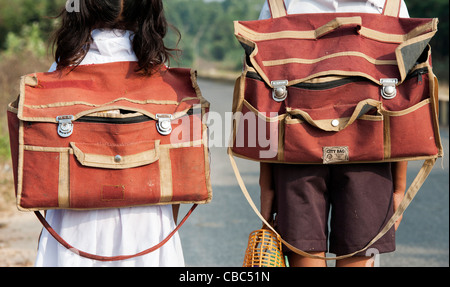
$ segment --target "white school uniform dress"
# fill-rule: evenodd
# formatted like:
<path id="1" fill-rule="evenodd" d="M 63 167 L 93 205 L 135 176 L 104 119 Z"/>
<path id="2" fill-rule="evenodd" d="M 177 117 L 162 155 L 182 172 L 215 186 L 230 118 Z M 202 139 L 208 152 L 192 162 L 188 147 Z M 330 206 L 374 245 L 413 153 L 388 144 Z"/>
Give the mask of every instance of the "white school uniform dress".
<path id="1" fill-rule="evenodd" d="M 133 255 L 154 246 L 159 243 L 176 228 L 171 205 L 163 206 L 137 207 L 89 211 L 51 210 L 47 211 L 46 218 L 49 223 L 68 243 L 82 251 L 103 256 Z M 40 238 L 38 252 L 35 263 L 35 267 L 185 267 L 181 243 L 178 233 L 161 248 L 147 255 L 123 261 L 113 262 L 102 262 L 84 258 L 73 253 L 62 246 L 44 229 Z M 137 61 L 137 57 L 133 51 L 130 38 L 132 32 L 116 30 L 94 30 L 92 34 L 93 42 L 86 56 L 81 65 L 128 61 Z M 50 71 L 55 70 L 57 64 L 53 64 Z"/>
<path id="2" fill-rule="evenodd" d="M 385 0 L 313 0 L 284 0 L 288 14 L 313 13 L 350 13 L 354 12 L 363 13 L 382 13 L 385 5 Z M 260 19 L 267 19 L 272 17 L 266 0 L 260 15 Z M 409 18 L 409 14 L 405 2 L 402 0 L 400 12 L 400 17 L 405 18 Z"/>

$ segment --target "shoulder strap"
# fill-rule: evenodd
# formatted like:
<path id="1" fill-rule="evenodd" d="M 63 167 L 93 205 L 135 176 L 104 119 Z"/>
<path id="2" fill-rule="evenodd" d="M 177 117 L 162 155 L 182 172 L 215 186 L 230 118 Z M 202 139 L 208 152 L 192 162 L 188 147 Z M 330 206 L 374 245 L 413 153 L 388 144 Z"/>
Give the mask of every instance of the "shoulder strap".
<path id="1" fill-rule="evenodd" d="M 247 190 L 232 154 L 231 148 L 229 148 L 228 152 L 233 169 L 240 187 L 245 197 L 254 211 L 261 220 L 266 225 L 279 236 L 282 243 L 292 251 L 302 256 L 315 259 L 330 260 L 339 260 L 355 256 L 357 254 L 365 251 L 376 242 L 380 239 L 395 225 L 396 221 L 400 218 L 412 201 L 430 173 L 436 162 L 435 158 L 428 160 L 426 160 L 418 174 L 405 194 L 403 201 L 400 204 L 397 210 L 379 233 L 367 245 L 367 246 L 360 250 L 350 254 L 337 257 L 324 257 L 310 254 L 299 249 L 286 242 L 268 222 L 263 217 L 256 206 Z"/>
<path id="2" fill-rule="evenodd" d="M 285 5 L 284 0 L 268 0 L 269 7 L 271 12 L 272 18 L 278 18 L 282 17 L 287 16 L 287 10 Z M 395 17 L 399 17 L 400 13 L 401 4 L 401 0 L 386 0 L 385 2 L 385 6 L 383 11 L 383 15 Z"/>
<path id="3" fill-rule="evenodd" d="M 273 18 L 278 18 L 282 17 L 287 16 L 287 10 L 284 3 L 284 0 L 268 0 L 268 2 L 270 9 L 272 17 Z"/>
<path id="4" fill-rule="evenodd" d="M 36 211 L 35 214 L 40 222 L 51 235 L 63 246 L 72 252 L 82 257 L 98 261 L 108 262 L 125 260 L 134 258 L 146 255 L 157 250 L 163 246 L 171 239 L 187 220 L 196 208 L 198 205 L 196 204 L 191 208 L 183 219 L 173 231 L 162 241 L 158 244 L 146 250 L 141 252 L 134 255 L 116 256 L 109 257 L 105 256 L 96 255 L 84 252 L 77 249 L 72 246 L 68 243 L 52 228 L 39 211 Z"/>
<path id="5" fill-rule="evenodd" d="M 383 15 L 395 17 L 399 17 L 400 14 L 401 0 L 386 0 L 384 9 L 383 11 Z"/>

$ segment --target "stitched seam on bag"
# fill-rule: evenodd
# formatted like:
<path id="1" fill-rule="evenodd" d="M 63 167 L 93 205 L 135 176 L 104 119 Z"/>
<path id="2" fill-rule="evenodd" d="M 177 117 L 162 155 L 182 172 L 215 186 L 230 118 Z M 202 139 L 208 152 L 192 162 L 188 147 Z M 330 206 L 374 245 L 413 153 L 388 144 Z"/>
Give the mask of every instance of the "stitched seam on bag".
<path id="1" fill-rule="evenodd" d="M 120 101 L 125 101 L 137 104 L 145 105 L 149 104 L 166 105 L 178 105 L 181 103 L 192 100 L 198 100 L 198 97 L 190 97 L 186 98 L 179 102 L 178 101 L 156 100 L 143 100 L 143 101 L 128 99 L 130 98 L 119 98 L 109 102 L 100 104 L 94 104 L 87 102 L 82 101 L 62 102 L 57 102 L 44 105 L 24 105 L 25 107 L 33 109 L 40 109 L 60 107 L 64 107 L 78 105 L 82 105 L 94 107 L 98 107 L 107 106 L 116 103 Z"/>
<path id="2" fill-rule="evenodd" d="M 374 30 L 366 27 L 361 27 L 358 32 L 360 35 L 374 40 L 391 43 L 401 43 L 419 36 L 424 33 L 435 30 L 437 25 L 435 19 L 417 27 L 405 34 L 391 34 Z M 238 24 L 238 31 L 240 35 L 253 41 L 261 41 L 283 39 L 283 38 L 304 40 L 311 39 L 317 39 L 317 32 L 320 28 L 315 30 L 303 31 L 288 31 L 288 30 L 266 33 L 257 32 L 239 23 Z"/>
<path id="3" fill-rule="evenodd" d="M 379 60 L 371 57 L 361 52 L 353 51 L 348 51 L 346 52 L 341 52 L 328 55 L 314 59 L 291 58 L 283 59 L 268 61 L 263 61 L 263 65 L 267 67 L 274 66 L 290 64 L 315 64 L 327 60 L 339 57 L 347 57 L 349 56 L 362 58 L 366 60 L 370 63 L 376 65 L 397 65 L 397 60 Z"/>
<path id="4" fill-rule="evenodd" d="M 382 113 L 387 116 L 394 117 L 403 116 L 411 113 L 414 112 L 419 109 L 426 106 L 431 103 L 431 98 L 430 100 L 429 98 L 422 101 L 415 105 L 403 110 L 399 111 L 393 111 L 383 110 Z"/>

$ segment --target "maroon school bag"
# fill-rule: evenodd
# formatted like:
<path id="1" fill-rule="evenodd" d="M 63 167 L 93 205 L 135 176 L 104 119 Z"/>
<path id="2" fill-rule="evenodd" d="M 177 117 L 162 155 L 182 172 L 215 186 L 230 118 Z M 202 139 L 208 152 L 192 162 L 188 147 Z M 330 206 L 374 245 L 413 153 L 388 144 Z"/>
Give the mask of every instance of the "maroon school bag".
<path id="1" fill-rule="evenodd" d="M 247 193 L 232 156 L 262 162 L 300 164 L 330 164 L 386 162 L 425 160 L 425 164 L 405 197 L 405 201 L 383 231 L 364 250 L 386 233 L 404 211 L 429 174 L 437 158 L 443 156 L 438 119 L 438 82 L 432 68 L 430 41 L 437 31 L 438 19 L 399 18 L 401 0 L 387 0 L 382 14 L 355 13 L 287 14 L 283 0 L 269 0 L 272 18 L 264 20 L 235 22 L 235 34 L 245 51 L 245 61 L 243 71 L 236 83 L 233 102 L 234 121 L 229 154 L 240 185 L 255 211 L 260 215 Z"/>

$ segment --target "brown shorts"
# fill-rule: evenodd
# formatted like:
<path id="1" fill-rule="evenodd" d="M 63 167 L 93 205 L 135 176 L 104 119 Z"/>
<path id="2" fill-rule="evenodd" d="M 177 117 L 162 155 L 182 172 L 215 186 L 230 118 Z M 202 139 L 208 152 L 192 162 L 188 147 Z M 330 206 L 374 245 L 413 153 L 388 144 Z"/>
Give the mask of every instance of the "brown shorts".
<path id="1" fill-rule="evenodd" d="M 276 193 L 277 227 L 283 238 L 296 247 L 307 252 L 319 252 L 328 251 L 339 256 L 355 252 L 362 249 L 376 236 L 393 214 L 393 186 L 391 168 L 391 163 L 381 164 L 331 165 L 295 165 L 273 164 L 274 186 Z M 395 251 L 395 232 L 393 227 L 386 235 L 370 247 L 380 254 Z M 365 252 L 357 255 L 362 256 L 366 255 Z"/>

